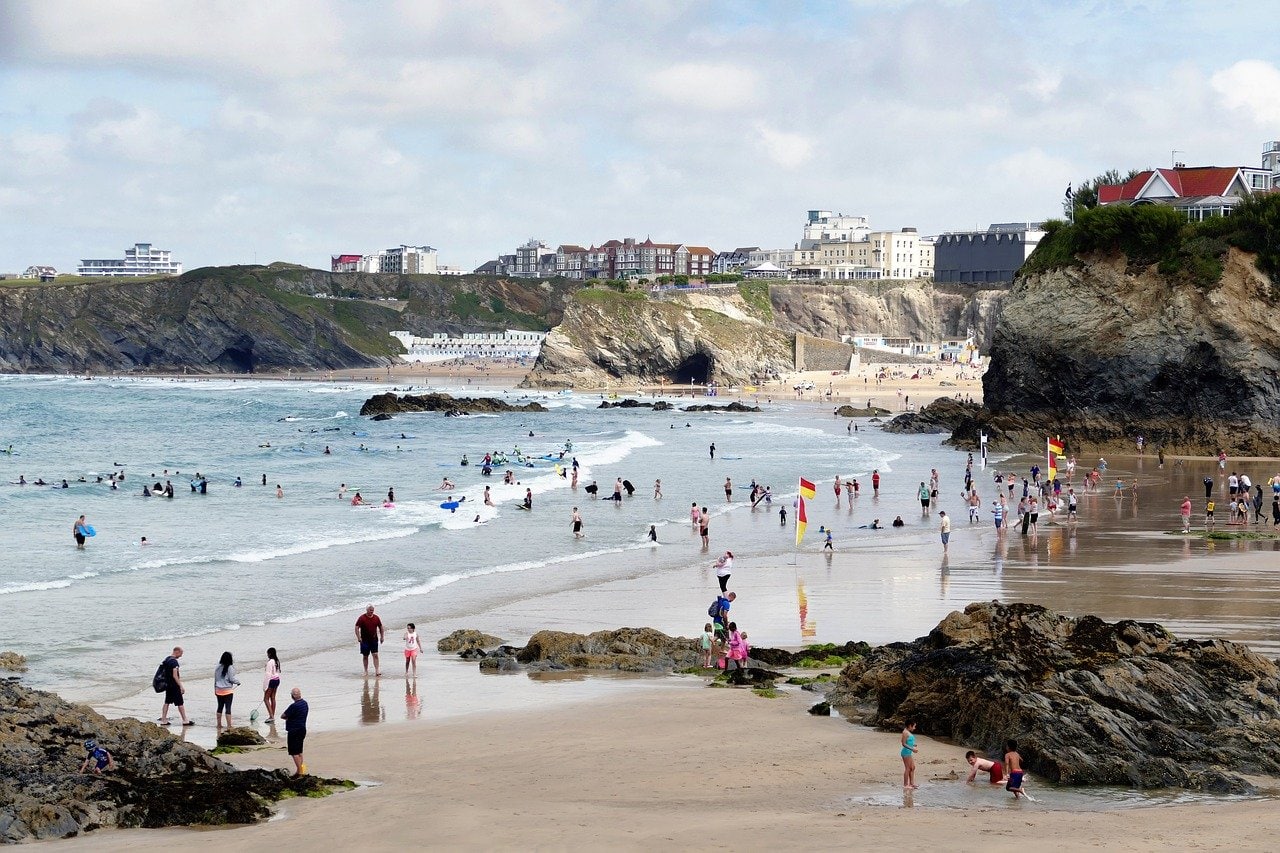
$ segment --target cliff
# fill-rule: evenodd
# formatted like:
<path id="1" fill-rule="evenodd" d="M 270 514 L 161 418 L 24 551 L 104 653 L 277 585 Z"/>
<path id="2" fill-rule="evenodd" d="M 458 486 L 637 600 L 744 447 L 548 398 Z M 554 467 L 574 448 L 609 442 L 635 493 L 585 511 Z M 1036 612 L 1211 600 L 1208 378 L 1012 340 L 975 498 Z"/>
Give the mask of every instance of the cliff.
<path id="1" fill-rule="evenodd" d="M 578 292 L 565 310 L 561 324 L 552 330 L 526 383 L 533 386 L 585 385 L 590 386 L 624 383 L 747 383 L 759 375 L 793 368 L 793 338 L 768 322 L 761 305 L 748 301 L 741 292 L 731 289 L 697 293 L 680 293 L 653 298 L 642 292 L 620 292 L 605 288 L 589 288 Z"/>
<path id="2" fill-rule="evenodd" d="M 1258 269 L 1254 256 L 1234 248 L 1221 254 L 1221 276 L 1193 277 L 1162 264 L 1141 265 L 1118 252 L 1097 252 L 1076 257 L 1073 263 L 1045 268 L 1019 279 L 1005 301 L 992 343 L 990 366 L 984 378 L 985 422 L 998 434 L 1023 447 L 1043 446 L 1045 434 L 1061 434 L 1072 450 L 1131 447 L 1137 434 L 1170 452 L 1214 453 L 1220 448 L 1234 454 L 1272 455 L 1280 450 L 1280 306 L 1272 280 Z"/>
<path id="3" fill-rule="evenodd" d="M 934 284 L 927 281 L 868 281 L 819 284 L 773 284 L 768 287 L 773 317 L 778 327 L 787 332 L 801 332 L 837 341 L 841 334 L 864 331 L 928 341 L 963 337 L 973 329 L 980 351 L 987 352 L 1007 290 Z"/>
<path id="4" fill-rule="evenodd" d="M 11 372 L 104 372 L 133 371 L 250 372 L 329 369 L 383 364 L 402 350 L 389 333 L 400 328 L 421 334 L 513 328 L 546 329 L 558 322 L 571 286 L 563 282 L 513 282 L 495 278 L 398 275 L 333 274 L 282 264 L 197 269 L 177 278 L 136 280 L 113 279 L 60 281 L 46 284 L 0 282 L 0 370 Z"/>

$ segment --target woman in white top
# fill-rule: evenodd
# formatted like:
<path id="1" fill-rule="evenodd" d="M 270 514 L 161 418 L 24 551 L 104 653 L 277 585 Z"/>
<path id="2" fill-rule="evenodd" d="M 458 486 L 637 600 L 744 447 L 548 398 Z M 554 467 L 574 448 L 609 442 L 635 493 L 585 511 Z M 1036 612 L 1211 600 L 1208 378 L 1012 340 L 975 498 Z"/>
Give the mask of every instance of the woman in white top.
<path id="1" fill-rule="evenodd" d="M 420 639 L 416 632 L 416 628 L 414 623 L 408 623 L 406 632 L 404 636 L 406 677 L 407 677 L 412 665 L 413 675 L 416 679 L 416 663 L 418 655 L 422 652 L 422 648 Z"/>
<path id="2" fill-rule="evenodd" d="M 270 724 L 275 722 L 276 702 L 276 695 L 281 679 L 282 668 L 275 647 L 268 647 L 267 652 L 267 658 L 263 681 L 263 701 L 267 715 L 266 723 Z"/>
<path id="3" fill-rule="evenodd" d="M 731 551 L 727 551 L 714 563 L 721 593 L 727 592 L 727 586 L 733 567 L 733 555 Z"/>

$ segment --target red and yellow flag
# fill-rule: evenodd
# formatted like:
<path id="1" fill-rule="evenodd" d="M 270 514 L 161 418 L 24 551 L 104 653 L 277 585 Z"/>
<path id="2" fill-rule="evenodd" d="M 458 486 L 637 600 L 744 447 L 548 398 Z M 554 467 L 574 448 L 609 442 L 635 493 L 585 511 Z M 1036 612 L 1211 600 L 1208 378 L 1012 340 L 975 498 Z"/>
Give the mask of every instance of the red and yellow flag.
<path id="1" fill-rule="evenodd" d="M 814 499 L 816 496 L 816 487 L 814 483 L 801 477 L 799 480 L 799 493 L 801 498 L 806 499 Z"/>
<path id="2" fill-rule="evenodd" d="M 805 498 L 801 496 L 798 501 L 798 505 L 796 529 L 796 547 L 800 545 L 803 539 L 807 525 L 807 516 L 806 511 Z"/>

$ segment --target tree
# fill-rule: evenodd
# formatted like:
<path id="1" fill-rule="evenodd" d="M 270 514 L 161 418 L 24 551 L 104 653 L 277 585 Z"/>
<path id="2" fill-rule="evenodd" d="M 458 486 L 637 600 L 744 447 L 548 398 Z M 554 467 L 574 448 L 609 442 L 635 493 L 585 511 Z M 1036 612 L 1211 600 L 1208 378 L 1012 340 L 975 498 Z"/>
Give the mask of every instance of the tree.
<path id="1" fill-rule="evenodd" d="M 1071 197 L 1064 199 L 1063 206 L 1064 214 L 1072 218 L 1078 211 L 1090 209 L 1098 206 L 1098 188 L 1102 185 L 1111 185 L 1125 183 L 1145 170 L 1133 169 L 1126 174 L 1122 174 L 1119 170 L 1112 168 L 1088 180 L 1081 182 L 1074 187 L 1074 191 Z"/>

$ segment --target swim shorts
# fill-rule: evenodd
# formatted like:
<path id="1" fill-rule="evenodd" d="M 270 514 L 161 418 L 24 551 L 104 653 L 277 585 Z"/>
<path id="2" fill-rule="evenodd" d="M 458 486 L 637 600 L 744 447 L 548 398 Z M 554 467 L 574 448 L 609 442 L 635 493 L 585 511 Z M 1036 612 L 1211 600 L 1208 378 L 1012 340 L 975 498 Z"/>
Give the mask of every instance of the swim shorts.
<path id="1" fill-rule="evenodd" d="M 303 744 L 306 734 L 306 730 L 300 731 L 287 731 L 287 754 L 291 756 L 303 754 Z"/>
<path id="2" fill-rule="evenodd" d="M 1011 771 L 1009 775 L 1009 779 L 1005 789 L 1009 791 L 1021 790 L 1024 773 L 1023 771 Z"/>
<path id="3" fill-rule="evenodd" d="M 374 640 L 362 640 L 360 643 L 360 651 L 362 655 L 374 654 L 378 654 L 379 644 L 375 638 Z"/>
<path id="4" fill-rule="evenodd" d="M 989 781 L 993 784 L 997 784 L 1004 781 L 1004 769 L 1002 763 L 998 761 L 994 761 L 989 771 Z"/>
<path id="5" fill-rule="evenodd" d="M 418 651 L 414 649 L 406 649 L 404 653 L 406 660 L 411 660 L 417 657 Z"/>

